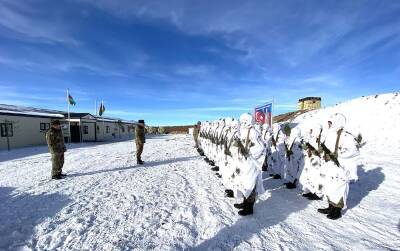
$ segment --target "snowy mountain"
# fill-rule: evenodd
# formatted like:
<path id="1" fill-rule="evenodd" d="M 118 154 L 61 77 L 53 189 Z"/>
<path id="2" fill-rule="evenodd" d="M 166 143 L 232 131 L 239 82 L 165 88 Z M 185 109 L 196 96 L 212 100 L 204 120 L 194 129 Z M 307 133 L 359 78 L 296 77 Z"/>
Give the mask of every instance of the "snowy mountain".
<path id="1" fill-rule="evenodd" d="M 360 163 L 358 167 L 359 180 L 351 184 L 347 210 L 341 219 L 333 222 L 317 212 L 317 208 L 326 207 L 326 202 L 305 200 L 299 191 L 285 189 L 281 180 L 274 180 L 265 175 L 264 185 L 267 192 L 261 196 L 255 206 L 255 215 L 240 218 L 232 204 L 237 201 L 225 197 L 221 181 L 197 153 L 193 146 L 193 139 L 187 135 L 173 135 L 152 137 L 147 140 L 143 157 L 146 162 L 145 166 L 137 166 L 134 160 L 135 143 L 131 141 L 96 144 L 70 145 L 66 154 L 65 172 L 69 174 L 69 178 L 59 181 L 50 181 L 50 157 L 45 146 L 0 152 L 0 250 L 184 250 L 379 250 L 400 250 L 400 135 L 397 131 L 400 120 L 400 94 L 386 94 L 356 99 L 330 107 L 305 113 L 291 121 L 304 128 L 311 122 L 325 123 L 330 115 L 339 112 L 347 117 L 346 131 L 362 135 L 365 146 L 361 148 Z"/>

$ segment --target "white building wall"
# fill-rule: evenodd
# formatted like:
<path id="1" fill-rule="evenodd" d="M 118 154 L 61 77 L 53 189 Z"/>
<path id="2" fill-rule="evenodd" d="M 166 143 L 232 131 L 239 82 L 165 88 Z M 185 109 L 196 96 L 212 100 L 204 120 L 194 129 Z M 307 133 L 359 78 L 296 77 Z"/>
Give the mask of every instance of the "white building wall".
<path id="1" fill-rule="evenodd" d="M 96 134 L 95 127 L 96 123 L 94 121 L 92 122 L 88 122 L 82 121 L 82 140 L 85 142 L 92 142 L 96 141 L 96 137 L 95 132 Z M 87 127 L 87 133 L 85 133 L 85 127 Z"/>
<path id="2" fill-rule="evenodd" d="M 18 116 L 0 115 L 0 123 L 9 122 L 13 124 L 13 136 L 9 137 L 10 147 L 12 149 L 14 148 L 30 146 L 46 144 L 45 135 L 46 131 L 40 131 L 40 123 L 46 123 L 51 124 L 51 118 L 30 117 L 24 116 Z M 0 135 L 0 150 L 7 149 L 7 138 Z"/>

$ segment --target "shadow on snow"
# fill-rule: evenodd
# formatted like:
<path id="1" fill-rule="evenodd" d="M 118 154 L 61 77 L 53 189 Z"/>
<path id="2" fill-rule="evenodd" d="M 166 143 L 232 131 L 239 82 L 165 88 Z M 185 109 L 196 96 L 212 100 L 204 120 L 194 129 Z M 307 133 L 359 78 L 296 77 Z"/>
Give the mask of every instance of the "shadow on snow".
<path id="1" fill-rule="evenodd" d="M 3 150 L 0 151 L 0 162 L 23 158 L 31 156 L 33 156 L 41 154 L 49 153 L 49 151 L 47 145 L 38 145 L 36 146 L 32 146 L 19 148 L 11 149 L 11 151 Z M 132 139 L 120 139 L 122 140 L 117 139 L 119 140 L 114 140 L 98 142 L 71 143 L 70 144 L 66 143 L 67 149 L 69 150 L 82 148 L 86 148 L 95 147 L 100 145 L 104 145 L 128 141 L 132 141 Z"/>
<path id="2" fill-rule="evenodd" d="M 291 214 L 305 209 L 310 202 L 299 196 L 298 191 L 294 190 L 290 191 L 284 188 L 282 184 L 276 185 L 280 181 L 275 181 L 271 180 L 264 181 L 264 185 L 270 196 L 265 200 L 257 202 L 254 207 L 254 214 L 251 216 L 242 217 L 236 222 L 232 226 L 228 226 L 222 229 L 213 237 L 203 242 L 193 249 L 196 250 L 230 250 L 236 247 L 241 243 L 249 240 L 254 234 L 258 234 L 262 231 L 268 231 L 269 228 L 284 221 Z"/>
<path id="3" fill-rule="evenodd" d="M 277 181 L 270 179 L 264 181 L 264 186 L 270 195 L 266 200 L 256 203 L 254 209 L 254 214 L 249 217 L 243 217 L 233 224 L 222 229 L 214 236 L 198 245 L 194 250 L 212 250 L 217 249 L 226 250 L 230 250 L 236 247 L 241 243 L 249 240 L 253 234 L 257 234 L 263 231 L 268 231 L 269 228 L 284 221 L 291 214 L 302 210 L 306 208 L 310 201 L 305 199 L 300 195 L 298 190 L 294 190 L 290 191 L 286 189 Z M 351 209 L 358 205 L 372 190 L 377 190 L 380 184 L 384 181 L 385 177 L 381 167 L 366 171 L 360 166 L 358 166 L 358 181 L 350 185 L 350 189 L 348 199 L 348 209 Z M 263 179 L 269 175 L 263 173 Z"/>
<path id="4" fill-rule="evenodd" d="M 36 244 L 36 240 L 31 238 L 35 231 L 35 227 L 47 219 L 45 218 L 53 217 L 65 207 L 71 200 L 67 197 L 58 193 L 34 195 L 28 194 L 23 194 L 13 195 L 14 188 L 6 187 L 0 187 L 0 250 L 17 250 L 26 246 L 30 248 L 34 249 Z"/>
<path id="5" fill-rule="evenodd" d="M 371 191 L 377 190 L 381 183 L 385 180 L 385 176 L 382 171 L 382 167 L 377 167 L 373 169 L 366 171 L 363 169 L 363 165 L 359 165 L 357 170 L 358 180 L 350 185 L 348 198 L 347 205 L 349 210 L 353 208 L 359 204 Z"/>
<path id="6" fill-rule="evenodd" d="M 143 165 L 139 165 L 123 167 L 115 168 L 111 169 L 99 170 L 90 172 L 82 173 L 77 173 L 69 174 L 68 177 L 77 177 L 90 175 L 94 175 L 104 173 L 116 172 L 121 171 L 125 171 L 138 168 L 141 167 L 145 168 L 158 166 L 162 165 L 166 165 L 174 163 L 183 162 L 188 161 L 194 159 L 198 159 L 198 156 L 190 156 L 188 157 L 184 157 L 168 159 L 159 161 L 147 162 Z"/>

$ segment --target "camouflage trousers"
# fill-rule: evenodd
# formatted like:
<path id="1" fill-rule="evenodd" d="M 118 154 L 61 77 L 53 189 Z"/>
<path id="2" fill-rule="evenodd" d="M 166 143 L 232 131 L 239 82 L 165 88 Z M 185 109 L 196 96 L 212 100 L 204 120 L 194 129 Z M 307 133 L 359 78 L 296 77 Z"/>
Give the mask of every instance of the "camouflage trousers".
<path id="1" fill-rule="evenodd" d="M 51 154 L 52 166 L 52 176 L 56 176 L 61 174 L 62 173 L 62 169 L 64 164 L 64 153 L 53 153 Z"/>
<path id="2" fill-rule="evenodd" d="M 136 142 L 136 156 L 137 160 L 141 160 L 141 156 L 143 152 L 144 144 L 140 142 Z"/>
<path id="3" fill-rule="evenodd" d="M 339 208 L 343 209 L 344 207 L 344 202 L 342 197 L 339 202 L 339 203 L 336 204 L 329 200 L 329 197 L 328 199 L 328 203 L 333 206 Z"/>

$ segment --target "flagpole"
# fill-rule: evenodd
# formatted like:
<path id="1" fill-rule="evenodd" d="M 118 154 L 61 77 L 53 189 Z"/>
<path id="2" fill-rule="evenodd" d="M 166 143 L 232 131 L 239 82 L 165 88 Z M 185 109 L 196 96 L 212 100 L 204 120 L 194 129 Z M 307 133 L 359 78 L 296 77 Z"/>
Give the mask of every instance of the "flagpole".
<path id="1" fill-rule="evenodd" d="M 69 93 L 69 89 L 67 89 L 67 100 L 68 108 L 67 107 L 68 114 L 68 126 L 69 138 L 69 142 L 67 143 L 71 143 L 71 136 L 70 123 L 71 125 L 70 120 L 70 108 Z"/>
<path id="2" fill-rule="evenodd" d="M 104 136 L 104 132 L 105 128 L 104 118 L 101 119 L 103 119 L 103 142 L 105 140 Z M 102 108 L 104 106 L 103 101 L 102 99 L 101 106 Z M 101 116 L 102 117 L 103 113 Z"/>
<path id="3" fill-rule="evenodd" d="M 94 112 L 95 110 L 94 115 L 97 116 L 97 99 L 95 99 L 95 108 Z"/>
<path id="4" fill-rule="evenodd" d="M 273 121 L 274 115 L 273 117 L 274 111 L 274 107 L 275 103 L 274 100 L 274 96 L 273 95 L 272 100 L 271 115 L 271 127 L 273 123 Z"/>

